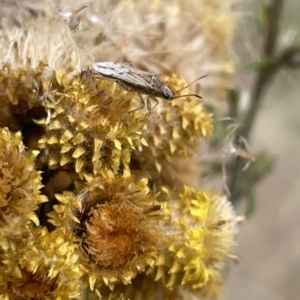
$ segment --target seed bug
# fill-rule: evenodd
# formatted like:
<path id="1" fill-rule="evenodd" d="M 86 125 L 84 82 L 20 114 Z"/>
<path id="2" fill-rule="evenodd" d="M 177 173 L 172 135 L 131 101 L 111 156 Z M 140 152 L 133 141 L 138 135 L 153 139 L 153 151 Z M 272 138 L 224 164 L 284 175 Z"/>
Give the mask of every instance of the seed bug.
<path id="1" fill-rule="evenodd" d="M 177 94 L 197 81 L 207 76 L 207 75 L 198 78 L 188 85 L 181 89 L 173 93 L 170 87 L 161 80 L 157 75 L 153 74 L 140 70 L 134 68 L 130 66 L 125 66 L 121 64 L 113 62 L 98 62 L 93 64 L 93 67 L 95 71 L 104 77 L 114 80 L 122 87 L 126 90 L 131 92 L 135 91 L 139 93 L 140 98 L 142 106 L 138 108 L 131 111 L 131 112 L 142 109 L 143 109 L 147 103 L 147 107 L 149 113 L 158 105 L 158 101 L 155 97 L 162 98 L 168 100 L 172 100 L 178 98 L 188 96 L 194 96 L 201 99 L 203 98 L 199 95 L 195 94 L 191 94 L 175 96 Z M 152 109 L 150 100 L 151 98 L 156 104 Z M 148 96 L 146 103 L 142 96 L 143 94 Z"/>

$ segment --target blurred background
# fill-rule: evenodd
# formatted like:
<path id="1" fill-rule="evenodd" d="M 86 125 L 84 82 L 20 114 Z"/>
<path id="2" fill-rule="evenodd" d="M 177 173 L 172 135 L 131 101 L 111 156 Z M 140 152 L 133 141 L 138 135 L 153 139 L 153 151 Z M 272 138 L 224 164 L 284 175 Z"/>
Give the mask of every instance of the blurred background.
<path id="1" fill-rule="evenodd" d="M 250 141 L 251 149 L 255 152 L 266 150 L 275 156 L 276 162 L 273 171 L 263 180 L 259 184 L 256 189 L 256 206 L 254 212 L 247 221 L 242 224 L 237 246 L 236 253 L 242 257 L 239 265 L 231 265 L 227 280 L 228 299 L 233 300 L 247 299 L 264 300 L 268 299 L 277 300 L 286 300 L 299 299 L 300 291 L 300 165 L 299 155 L 300 151 L 300 98 L 299 71 L 281 70 L 271 84 L 265 95 L 253 129 L 252 136 Z M 246 3 L 247 9 L 253 16 L 247 17 L 247 30 L 237 34 L 248 38 L 249 51 L 239 48 L 237 53 L 241 59 L 241 65 L 251 60 L 250 55 L 255 51 L 257 39 L 256 20 L 258 6 L 262 1 Z M 300 24 L 299 14 L 300 8 L 300 2 L 296 0 L 288 0 L 284 2 L 281 24 L 282 28 L 290 28 L 296 30 L 299 36 Z M 250 88 L 251 76 L 237 74 L 236 79 L 237 84 Z M 237 205 L 237 211 L 242 214 L 245 209 L 241 203 Z"/>

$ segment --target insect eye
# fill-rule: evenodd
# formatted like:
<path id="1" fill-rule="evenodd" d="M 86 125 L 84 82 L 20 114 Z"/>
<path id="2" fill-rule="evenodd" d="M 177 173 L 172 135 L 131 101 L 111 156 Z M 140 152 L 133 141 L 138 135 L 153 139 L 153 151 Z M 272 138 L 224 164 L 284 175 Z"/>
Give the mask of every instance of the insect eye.
<path id="1" fill-rule="evenodd" d="M 172 98 L 173 100 L 173 94 L 171 90 L 168 86 L 165 86 L 163 89 L 164 98 L 167 99 L 171 100 Z"/>

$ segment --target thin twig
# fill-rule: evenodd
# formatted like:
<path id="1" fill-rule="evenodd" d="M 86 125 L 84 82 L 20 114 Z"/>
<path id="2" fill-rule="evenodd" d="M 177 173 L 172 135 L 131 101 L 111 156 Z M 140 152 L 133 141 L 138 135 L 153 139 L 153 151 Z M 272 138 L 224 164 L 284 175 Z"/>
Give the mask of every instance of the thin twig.
<path id="1" fill-rule="evenodd" d="M 273 1 L 268 8 L 268 17 L 265 43 L 262 57 L 269 59 L 269 63 L 259 69 L 258 75 L 256 79 L 251 97 L 251 106 L 245 117 L 240 130 L 239 135 L 243 136 L 246 140 L 249 138 L 256 116 L 261 104 L 263 93 L 271 80 L 275 75 L 283 62 L 279 62 L 272 59 L 275 55 L 277 40 L 279 33 L 279 26 L 283 4 L 283 0 L 273 0 Z M 231 198 L 232 202 L 236 202 L 238 199 L 239 190 L 238 189 L 238 183 L 242 173 L 243 160 L 237 157 L 229 185 L 231 193 Z"/>
<path id="2" fill-rule="evenodd" d="M 268 84 L 275 75 L 280 67 L 282 63 L 281 61 L 273 61 L 272 59 L 275 55 L 277 40 L 280 31 L 279 26 L 280 19 L 283 6 L 283 0 L 273 0 L 273 2 L 268 8 L 268 22 L 266 38 L 262 57 L 269 58 L 270 63 L 260 69 L 254 85 L 253 91 L 251 99 L 251 107 L 248 112 L 243 123 L 241 130 L 241 134 L 244 138 L 248 139 L 256 116 L 262 100 L 262 94 L 268 85 Z"/>

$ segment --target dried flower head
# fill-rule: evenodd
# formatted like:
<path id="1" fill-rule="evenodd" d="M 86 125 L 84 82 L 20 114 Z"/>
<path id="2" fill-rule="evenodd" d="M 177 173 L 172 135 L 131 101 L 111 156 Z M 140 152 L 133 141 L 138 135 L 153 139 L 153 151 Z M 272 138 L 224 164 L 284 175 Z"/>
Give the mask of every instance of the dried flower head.
<path id="1" fill-rule="evenodd" d="M 231 50 L 237 17 L 235 13 L 237 1 L 226 2 L 222 1 L 195 0 L 179 1 L 169 0 L 165 1 L 149 0 L 118 2 L 96 0 L 92 2 L 88 2 L 83 10 L 83 3 L 68 3 L 64 2 L 57 5 L 69 24 L 78 24 L 73 32 L 74 39 L 81 49 L 81 56 L 84 64 L 89 65 L 95 61 L 115 61 L 119 62 L 130 61 L 136 67 L 159 74 L 170 74 L 174 73 L 184 75 L 189 81 L 202 74 L 213 73 L 215 78 L 208 78 L 209 85 L 214 92 L 224 90 L 230 86 L 234 65 L 233 54 Z M 213 84 L 215 79 L 220 81 L 218 85 Z"/>
<path id="2" fill-rule="evenodd" d="M 170 218 L 162 225 L 163 231 L 169 239 L 161 257 L 157 264 L 153 274 L 156 280 L 162 281 L 165 287 L 172 290 L 182 286 L 192 290 L 196 290 L 202 297 L 215 297 L 219 294 L 222 283 L 222 273 L 225 259 L 235 242 L 234 241 L 237 231 L 237 220 L 230 203 L 225 197 L 221 197 L 216 194 L 210 193 L 203 191 L 197 191 L 189 187 L 185 186 L 182 192 L 165 206 L 163 210 Z"/>
<path id="3" fill-rule="evenodd" d="M 75 246 L 67 242 L 63 233 L 57 230 L 49 233 L 46 228 L 38 227 L 34 228 L 32 227 L 30 232 L 28 231 L 26 235 L 11 239 L 15 244 L 18 243 L 18 247 L 7 249 L 6 254 L 1 253 L 2 262 L 0 265 L 0 291 L 1 299 L 71 299 L 78 298 L 81 292 L 80 287 L 80 280 L 82 273 L 77 263 L 78 257 L 75 253 Z"/>
<path id="4" fill-rule="evenodd" d="M 9 132 L 9 129 L 0 129 L 0 214 L 1 240 L 6 238 L 7 236 L 20 234 L 23 228 L 33 221 L 37 224 L 39 223 L 35 211 L 41 203 L 47 201 L 46 197 L 39 192 L 42 187 L 40 171 L 35 171 L 34 162 L 38 153 L 38 151 L 26 152 L 22 142 L 20 132 L 13 134 Z"/>
<path id="5" fill-rule="evenodd" d="M 88 184 L 87 188 L 78 194 L 67 192 L 56 196 L 61 204 L 55 207 L 56 213 L 50 213 L 52 223 L 59 228 L 64 228 L 65 232 L 79 245 L 80 262 L 88 274 L 90 285 L 93 290 L 96 279 L 102 281 L 111 286 L 116 282 L 121 281 L 127 284 L 135 277 L 136 273 L 144 270 L 149 266 L 153 266 L 157 252 L 156 246 L 159 236 L 157 225 L 158 211 L 160 207 L 156 202 L 156 196 L 150 193 L 146 180 L 137 181 L 132 177 L 122 177 L 107 171 L 100 176 L 94 177 Z"/>
<path id="6" fill-rule="evenodd" d="M 35 119 L 39 119 L 45 116 L 45 111 L 40 100 L 45 92 L 48 88 L 49 82 L 53 74 L 46 64 L 41 63 L 34 69 L 27 63 L 19 67 L 13 67 L 11 63 L 5 63 L 0 70 L 0 98 L 1 102 L 0 119 L 0 127 L 8 127 L 10 130 L 15 132 L 19 130 L 22 132 L 24 142 L 26 143 L 26 146 L 30 146 L 37 137 L 41 134 L 42 128 L 34 122 Z"/>
<path id="7" fill-rule="evenodd" d="M 132 169 L 136 168 L 141 170 L 150 177 L 157 187 L 161 185 L 172 184 L 171 178 L 176 177 L 176 164 L 174 164 L 174 158 L 182 158 L 191 157 L 195 152 L 199 146 L 201 139 L 210 136 L 213 130 L 212 116 L 205 108 L 201 100 L 195 97 L 190 96 L 173 100 L 171 103 L 165 100 L 161 100 L 158 105 L 152 112 L 147 124 L 147 130 L 144 131 L 144 136 L 148 146 L 143 146 L 143 151 L 133 153 Z M 170 77 L 164 77 L 164 81 L 171 86 L 174 91 L 182 89 L 187 84 L 184 80 L 174 76 Z"/>
<path id="8" fill-rule="evenodd" d="M 142 295 L 144 299 L 157 299 L 159 294 L 160 299 L 198 299 L 217 298 L 222 292 L 223 278 L 222 274 L 225 264 L 225 260 L 235 242 L 235 237 L 237 233 L 237 219 L 230 203 L 225 197 L 221 197 L 214 193 L 208 193 L 204 191 L 197 191 L 185 185 L 180 195 L 165 188 L 163 197 L 174 199 L 162 205 L 162 209 L 167 217 L 159 222 L 163 235 L 156 246 L 159 250 L 155 265 L 144 273 L 140 274 L 133 279 L 131 285 L 117 284 L 113 291 L 103 286 L 99 292 L 108 299 L 117 299 L 121 294 L 127 299 L 138 299 Z"/>
<path id="9" fill-rule="evenodd" d="M 26 65 L 31 69 L 36 69 L 43 62 L 48 65 L 51 69 L 62 69 L 66 70 L 70 68 L 76 69 L 76 73 L 80 71 L 80 59 L 77 46 L 72 37 L 69 27 L 58 15 L 54 8 L 49 7 L 45 1 L 35 2 L 34 7 L 27 7 L 33 4 L 27 1 L 17 3 L 11 2 L 0 7 L 0 12 L 3 17 L 0 22 L 1 29 L 0 44 L 0 62 L 2 65 L 8 63 L 15 69 Z M 29 11 L 33 13 L 29 15 L 25 15 Z M 1 12 L 2 9 L 6 9 L 6 12 Z M 13 23 L 16 18 L 18 18 L 17 22 Z M 36 13 L 35 17 L 31 16 Z"/>
<path id="10" fill-rule="evenodd" d="M 87 71 L 68 80 L 66 73 L 56 71 L 56 78 L 60 87 L 56 93 L 53 101 L 47 101 L 45 105 L 51 111 L 49 120 L 45 119 L 40 124 L 45 126 L 45 135 L 39 140 L 39 147 L 48 153 L 48 164 L 51 169 L 61 168 L 75 172 L 82 178 L 91 174 L 98 174 L 102 167 L 112 169 L 115 173 L 121 167 L 128 172 L 131 153 L 133 149 L 140 147 L 145 141 L 141 136 L 141 128 L 144 123 L 145 115 L 128 114 L 130 107 L 130 99 L 122 89 L 116 89 L 116 84 L 105 80 L 96 79 L 93 73 Z"/>

